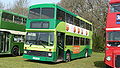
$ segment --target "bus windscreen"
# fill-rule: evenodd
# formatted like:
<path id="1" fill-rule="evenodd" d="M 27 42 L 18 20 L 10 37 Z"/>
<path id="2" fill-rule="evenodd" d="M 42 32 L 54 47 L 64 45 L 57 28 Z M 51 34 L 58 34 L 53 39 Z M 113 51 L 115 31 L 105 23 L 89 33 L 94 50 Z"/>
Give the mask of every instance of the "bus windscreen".
<path id="1" fill-rule="evenodd" d="M 32 8 L 34 9 L 30 9 L 29 14 L 29 19 L 53 19 L 54 17 L 54 8 Z"/>
<path id="2" fill-rule="evenodd" d="M 26 36 L 26 44 L 31 45 L 29 44 L 36 45 L 40 45 L 49 46 L 53 46 L 54 37 L 54 33 L 52 32 L 28 32 Z"/>
<path id="3" fill-rule="evenodd" d="M 108 32 L 108 40 L 113 41 L 120 41 L 120 31 L 111 31 L 113 32 Z"/>
<path id="4" fill-rule="evenodd" d="M 111 4 L 111 8 L 110 6 L 111 12 L 120 12 L 120 3 L 116 4 Z"/>

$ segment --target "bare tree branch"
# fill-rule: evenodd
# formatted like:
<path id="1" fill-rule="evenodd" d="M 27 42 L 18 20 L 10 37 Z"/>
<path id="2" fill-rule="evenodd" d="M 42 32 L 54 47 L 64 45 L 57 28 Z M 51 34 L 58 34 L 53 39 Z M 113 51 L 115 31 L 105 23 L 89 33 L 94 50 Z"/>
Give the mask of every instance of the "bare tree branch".
<path id="1" fill-rule="evenodd" d="M 5 8 L 4 4 L 0 1 L 0 9 L 4 9 Z"/>
<path id="2" fill-rule="evenodd" d="M 20 14 L 25 15 L 27 16 L 28 10 L 27 12 L 28 4 L 29 4 L 28 0 L 15 0 L 13 7 L 10 8 L 10 11 L 15 12 Z"/>

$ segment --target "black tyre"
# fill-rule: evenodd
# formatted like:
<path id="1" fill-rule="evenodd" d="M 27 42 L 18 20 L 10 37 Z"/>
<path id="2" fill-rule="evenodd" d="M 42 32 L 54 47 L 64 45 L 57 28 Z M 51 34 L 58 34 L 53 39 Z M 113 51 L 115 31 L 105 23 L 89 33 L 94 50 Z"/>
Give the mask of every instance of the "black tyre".
<path id="1" fill-rule="evenodd" d="M 85 54 L 85 58 L 88 58 L 88 50 L 86 50 Z"/>
<path id="2" fill-rule="evenodd" d="M 19 48 L 15 46 L 15 47 L 12 48 L 12 56 L 18 56 L 19 54 Z"/>
<path id="3" fill-rule="evenodd" d="M 106 64 L 105 68 L 113 68 L 111 67 L 107 65 Z"/>
<path id="4" fill-rule="evenodd" d="M 66 60 L 64 61 L 69 62 L 71 61 L 71 55 L 68 51 L 66 54 Z"/>

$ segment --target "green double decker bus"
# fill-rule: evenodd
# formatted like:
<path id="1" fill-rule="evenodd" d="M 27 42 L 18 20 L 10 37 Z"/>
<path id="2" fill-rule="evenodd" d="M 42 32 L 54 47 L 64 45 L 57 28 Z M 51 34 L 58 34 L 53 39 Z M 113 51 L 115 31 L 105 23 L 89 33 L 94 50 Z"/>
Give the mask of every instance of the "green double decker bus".
<path id="1" fill-rule="evenodd" d="M 11 55 L 15 56 L 23 54 L 24 50 L 24 37 L 26 33 L 25 32 L 25 28 L 26 28 L 25 26 L 27 17 L 22 15 L 20 15 L 16 13 L 11 12 L 4 10 L 0 9 L 0 55 L 7 54 L 13 54 Z"/>
<path id="2" fill-rule="evenodd" d="M 87 57 L 91 55 L 92 53 L 92 33 L 93 35 L 92 28 L 92 23 L 69 11 L 55 4 L 36 4 L 38 5 L 34 5 L 30 6 L 29 11 L 26 27 L 26 32 L 27 30 L 26 36 L 26 40 L 24 50 L 23 58 L 31 60 L 47 61 L 52 62 L 56 62 L 65 61 L 67 62 L 73 59 L 81 57 Z"/>

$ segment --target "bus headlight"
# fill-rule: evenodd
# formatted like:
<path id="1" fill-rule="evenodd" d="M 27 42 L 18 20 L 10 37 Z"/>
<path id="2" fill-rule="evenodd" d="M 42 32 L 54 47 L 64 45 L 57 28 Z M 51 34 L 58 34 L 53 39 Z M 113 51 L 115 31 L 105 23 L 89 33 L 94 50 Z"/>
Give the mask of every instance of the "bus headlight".
<path id="1" fill-rule="evenodd" d="M 48 53 L 48 56 L 52 56 L 52 53 Z"/>
<path id="2" fill-rule="evenodd" d="M 110 47 L 112 45 L 108 44 L 106 45 Z"/>
<path id="3" fill-rule="evenodd" d="M 110 58 L 112 57 L 108 56 L 107 55 L 106 60 L 110 61 L 112 59 Z"/>
<path id="4" fill-rule="evenodd" d="M 24 51 L 25 55 L 27 52 L 28 51 Z"/>

